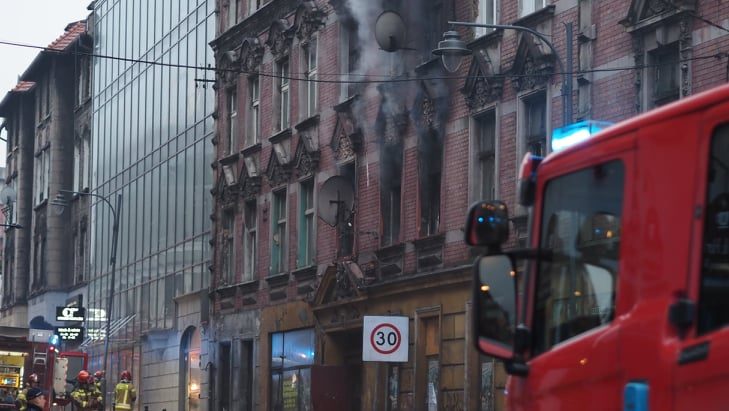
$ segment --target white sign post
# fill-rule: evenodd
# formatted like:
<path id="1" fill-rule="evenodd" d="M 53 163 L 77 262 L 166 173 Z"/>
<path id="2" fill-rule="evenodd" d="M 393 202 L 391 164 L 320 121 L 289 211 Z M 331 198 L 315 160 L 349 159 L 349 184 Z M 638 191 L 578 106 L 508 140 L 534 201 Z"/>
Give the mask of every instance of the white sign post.
<path id="1" fill-rule="evenodd" d="M 409 326 L 409 317 L 401 316 L 364 316 L 363 323 L 363 361 L 404 362 L 408 362 Z"/>

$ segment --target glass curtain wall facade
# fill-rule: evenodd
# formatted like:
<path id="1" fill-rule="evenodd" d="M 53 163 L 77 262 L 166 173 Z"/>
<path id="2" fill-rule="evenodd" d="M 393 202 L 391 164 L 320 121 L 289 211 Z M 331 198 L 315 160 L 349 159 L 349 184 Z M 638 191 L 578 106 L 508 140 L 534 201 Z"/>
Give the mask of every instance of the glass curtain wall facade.
<path id="1" fill-rule="evenodd" d="M 215 35 L 214 0 L 104 0 L 95 2 L 93 85 L 92 191 L 106 197 L 114 204 L 118 193 L 123 194 L 115 284 L 110 284 L 109 256 L 113 224 L 110 207 L 95 201 L 92 206 L 91 278 L 88 290 L 89 327 L 102 337 L 109 286 L 115 287 L 111 322 L 111 346 L 107 376 L 118 376 L 119 369 L 136 368 L 133 375 L 138 376 L 143 363 L 140 335 L 150 330 L 169 330 L 175 325 L 175 297 L 206 289 L 209 283 L 209 249 L 212 175 L 209 165 L 213 158 L 212 149 L 214 94 L 211 84 L 199 79 L 214 79 L 214 73 L 202 68 L 216 65 L 208 43 Z M 89 347 L 92 358 L 90 369 L 101 369 L 104 354 L 101 340 Z M 108 57 L 118 57 L 134 60 L 128 61 Z"/>

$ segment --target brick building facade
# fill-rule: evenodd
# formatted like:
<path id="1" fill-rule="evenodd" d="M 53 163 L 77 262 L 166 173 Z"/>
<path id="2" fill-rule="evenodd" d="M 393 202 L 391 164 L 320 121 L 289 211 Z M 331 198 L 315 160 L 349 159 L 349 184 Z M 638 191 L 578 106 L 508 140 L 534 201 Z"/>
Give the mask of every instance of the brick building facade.
<path id="1" fill-rule="evenodd" d="M 212 408 L 241 403 L 240 409 L 305 409 L 310 402 L 323 408 L 328 387 L 350 386 L 347 408 L 361 409 L 500 409 L 503 368 L 474 352 L 469 331 L 470 261 L 473 255 L 462 243 L 463 218 L 469 203 L 482 198 L 504 198 L 515 217 L 513 238 L 524 241 L 526 212 L 514 205 L 517 168 L 525 152 L 550 153 L 550 133 L 567 119 L 617 121 L 727 81 L 728 8 L 716 3 L 692 1 L 500 1 L 328 2 L 218 0 L 218 37 L 212 42 L 218 69 L 214 205 L 211 362 L 216 366 Z M 400 315 L 409 317 L 409 360 L 404 363 L 363 363 L 362 317 L 368 315 Z M 474 53 L 453 76 L 446 73 L 431 53 L 451 20 L 526 26 L 546 35 L 559 55 L 530 34 L 518 31 L 456 28 Z M 377 49 L 373 34 L 374 20 L 385 9 L 399 11 L 409 29 L 408 48 L 389 54 Z M 322 218 L 332 175 L 352 185 L 355 206 L 340 214 L 333 227 Z M 571 113 L 565 116 L 562 94 L 563 78 L 569 83 Z"/>

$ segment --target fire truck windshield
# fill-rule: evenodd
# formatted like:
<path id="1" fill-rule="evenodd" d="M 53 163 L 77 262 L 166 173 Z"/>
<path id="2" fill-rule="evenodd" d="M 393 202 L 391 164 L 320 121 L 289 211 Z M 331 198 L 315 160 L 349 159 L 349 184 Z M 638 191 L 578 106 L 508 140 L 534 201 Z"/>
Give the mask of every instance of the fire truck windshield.
<path id="1" fill-rule="evenodd" d="M 614 313 L 615 287 L 618 271 L 618 257 L 624 181 L 624 167 L 620 161 L 612 161 L 555 178 L 547 182 L 544 197 L 539 249 L 552 252 L 557 258 L 540 261 L 537 270 L 537 278 L 533 333 L 533 346 L 535 354 L 549 350 L 553 345 L 611 321 Z"/>

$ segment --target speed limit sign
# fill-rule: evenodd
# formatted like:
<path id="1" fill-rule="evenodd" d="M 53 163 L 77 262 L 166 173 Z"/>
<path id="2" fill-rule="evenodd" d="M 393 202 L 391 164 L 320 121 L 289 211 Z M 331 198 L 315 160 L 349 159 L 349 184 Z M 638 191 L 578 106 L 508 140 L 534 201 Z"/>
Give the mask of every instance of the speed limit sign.
<path id="1" fill-rule="evenodd" d="M 408 358 L 408 340 L 409 318 L 402 316 L 364 316 L 363 321 L 363 361 L 407 362 Z"/>

